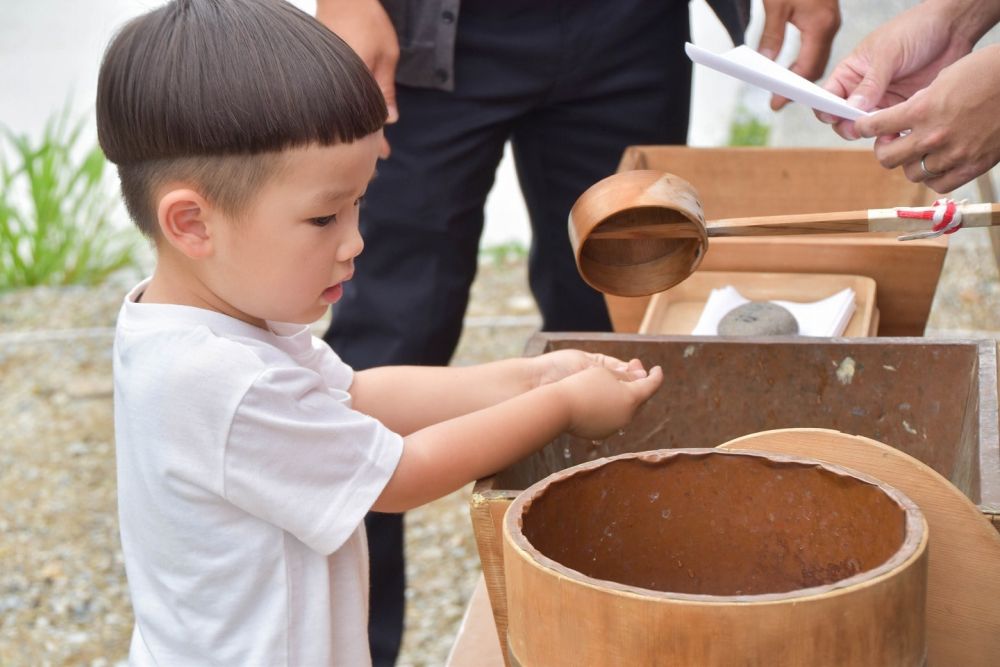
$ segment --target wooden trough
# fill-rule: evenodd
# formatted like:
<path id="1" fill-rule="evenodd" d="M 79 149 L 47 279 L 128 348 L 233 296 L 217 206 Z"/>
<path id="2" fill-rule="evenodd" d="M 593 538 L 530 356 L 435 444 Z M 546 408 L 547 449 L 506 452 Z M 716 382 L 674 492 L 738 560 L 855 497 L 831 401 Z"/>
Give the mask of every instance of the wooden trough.
<path id="1" fill-rule="evenodd" d="M 730 339 L 612 334 L 541 334 L 530 339 L 525 354 L 533 355 L 556 349 L 579 348 L 627 359 L 637 357 L 649 366 L 662 365 L 666 380 L 655 396 L 643 407 L 625 431 L 598 444 L 564 435 L 538 452 L 503 471 L 476 483 L 471 501 L 471 513 L 483 570 L 502 647 L 507 641 L 507 611 L 502 532 L 503 513 L 520 492 L 554 472 L 598 458 L 648 450 L 715 446 L 744 435 L 773 429 L 806 427 L 831 429 L 872 438 L 911 455 L 942 475 L 979 507 L 980 511 L 1000 527 L 1000 446 L 998 440 L 996 345 L 993 341 L 945 341 L 916 338 L 805 339 Z"/>
<path id="2" fill-rule="evenodd" d="M 925 607 L 928 531 L 920 509 L 902 493 L 860 473 L 808 459 L 765 453 L 685 449 L 622 455 L 579 465 L 551 476 L 529 488 L 514 501 L 504 522 L 504 549 L 509 608 L 508 651 L 512 665 L 556 667 L 586 665 L 802 665 L 840 667 L 879 665 L 918 667 L 925 663 Z"/>

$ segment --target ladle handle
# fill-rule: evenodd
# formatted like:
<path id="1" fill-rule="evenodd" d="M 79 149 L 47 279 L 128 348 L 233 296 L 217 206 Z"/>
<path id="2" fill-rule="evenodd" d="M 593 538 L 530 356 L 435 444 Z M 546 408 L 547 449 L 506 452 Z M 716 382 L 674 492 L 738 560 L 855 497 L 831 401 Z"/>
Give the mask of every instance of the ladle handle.
<path id="1" fill-rule="evenodd" d="M 796 214 L 719 219 L 707 221 L 705 225 L 708 237 L 796 235 L 843 233 L 885 232 L 913 232 L 929 230 L 933 224 L 929 220 L 898 217 L 897 208 L 839 212 Z M 594 231 L 590 238 L 599 239 L 683 238 L 697 236 L 688 225 L 674 225 L 660 223 Z M 962 213 L 962 227 L 987 227 L 1000 225 L 1000 203 L 966 204 L 958 206 Z M 932 210 L 929 206 L 911 210 Z"/>
<path id="2" fill-rule="evenodd" d="M 708 237 L 845 233 L 878 232 L 913 232 L 929 230 L 933 224 L 930 220 L 899 217 L 897 208 L 842 212 L 799 214 L 723 219 L 706 221 Z M 1000 225 L 1000 204 L 989 203 L 985 204 L 963 204 L 958 207 L 962 214 L 961 227 L 986 227 Z M 909 210 L 932 210 L 931 206 Z"/>

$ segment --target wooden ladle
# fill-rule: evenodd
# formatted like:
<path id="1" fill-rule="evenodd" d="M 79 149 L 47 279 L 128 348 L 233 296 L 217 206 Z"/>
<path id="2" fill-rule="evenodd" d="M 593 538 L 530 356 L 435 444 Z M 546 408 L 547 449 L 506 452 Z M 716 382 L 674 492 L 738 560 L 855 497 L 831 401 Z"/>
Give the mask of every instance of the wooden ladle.
<path id="1" fill-rule="evenodd" d="M 899 217 L 896 209 L 876 209 L 856 211 L 748 217 L 705 221 L 702 207 L 696 191 L 690 183 L 675 175 L 655 170 L 631 170 L 610 176 L 593 185 L 578 198 L 569 215 L 569 232 L 579 272 L 586 282 L 602 292 L 622 296 L 642 296 L 666 290 L 684 280 L 696 270 L 708 248 L 708 237 L 787 235 L 873 232 L 916 232 L 929 230 L 932 224 L 929 220 Z M 981 227 L 1000 225 L 1000 204 L 961 205 L 962 227 Z"/>

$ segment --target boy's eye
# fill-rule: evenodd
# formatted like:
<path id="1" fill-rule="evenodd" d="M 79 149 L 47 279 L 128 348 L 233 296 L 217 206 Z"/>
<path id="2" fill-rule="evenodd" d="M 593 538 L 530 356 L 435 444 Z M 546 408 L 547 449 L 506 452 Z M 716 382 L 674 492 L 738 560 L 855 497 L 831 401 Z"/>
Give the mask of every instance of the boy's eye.
<path id="1" fill-rule="evenodd" d="M 334 213 L 333 215 L 321 216 L 320 217 L 310 218 L 310 222 L 315 226 L 322 227 L 336 221 L 336 216 Z"/>

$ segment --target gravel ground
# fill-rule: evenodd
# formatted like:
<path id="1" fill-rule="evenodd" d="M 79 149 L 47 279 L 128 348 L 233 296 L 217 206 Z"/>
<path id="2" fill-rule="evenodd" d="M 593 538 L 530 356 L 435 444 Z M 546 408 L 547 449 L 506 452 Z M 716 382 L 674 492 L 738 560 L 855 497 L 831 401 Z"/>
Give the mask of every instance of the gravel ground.
<path id="1" fill-rule="evenodd" d="M 132 621 L 117 533 L 112 408 L 111 355 L 112 328 L 128 280 L 96 288 L 36 289 L 0 294 L 0 666 L 117 665 L 126 657 Z M 401 665 L 442 665 L 446 658 L 480 568 L 467 508 L 470 487 L 407 514 L 408 608 Z M 538 327 L 537 311 L 525 293 L 522 261 L 516 259 L 484 262 L 473 291 L 468 324 L 454 361 L 460 365 L 520 354 L 527 337 Z"/>
<path id="2" fill-rule="evenodd" d="M 0 665 L 117 665 L 125 655 L 132 621 L 117 535 L 111 407 L 111 330 L 126 283 L 118 282 L 98 288 L 38 289 L 0 294 Z M 407 515 L 409 602 L 402 665 L 440 665 L 444 662 L 479 569 L 467 508 L 469 487 Z M 525 286 L 523 259 L 486 260 L 474 287 L 468 323 L 454 362 L 461 364 L 519 355 L 526 339 L 538 326 L 537 314 Z M 929 324 L 928 335 L 994 337 L 1000 329 L 1000 283 L 985 233 L 967 229 L 954 237 Z"/>

